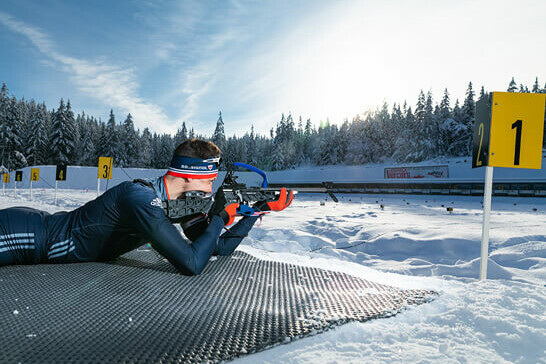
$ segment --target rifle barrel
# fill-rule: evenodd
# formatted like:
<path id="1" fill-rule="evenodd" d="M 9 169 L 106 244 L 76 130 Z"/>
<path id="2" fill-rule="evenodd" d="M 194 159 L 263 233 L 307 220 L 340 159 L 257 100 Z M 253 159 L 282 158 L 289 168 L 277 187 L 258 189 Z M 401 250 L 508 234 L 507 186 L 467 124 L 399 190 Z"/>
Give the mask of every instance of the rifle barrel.
<path id="1" fill-rule="evenodd" d="M 319 187 L 305 187 L 303 188 L 287 188 L 287 190 L 291 190 L 297 192 L 321 192 L 325 193 L 330 189 Z M 266 187 L 268 188 L 259 188 L 259 190 L 264 191 L 280 191 L 281 189 L 280 187 L 276 187 L 272 188 Z M 231 191 L 236 190 L 238 189 L 225 188 L 224 191 Z"/>

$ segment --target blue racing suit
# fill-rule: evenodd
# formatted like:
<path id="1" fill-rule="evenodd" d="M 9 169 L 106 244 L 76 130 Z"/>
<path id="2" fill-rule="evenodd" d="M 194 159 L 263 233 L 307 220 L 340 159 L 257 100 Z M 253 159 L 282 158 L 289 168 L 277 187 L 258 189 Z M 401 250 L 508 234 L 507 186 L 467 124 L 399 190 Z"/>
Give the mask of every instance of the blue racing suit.
<path id="1" fill-rule="evenodd" d="M 256 221 L 258 217 L 244 217 L 228 231 L 220 236 L 225 222 L 218 216 L 213 216 L 203 233 L 192 243 L 182 237 L 178 229 L 170 222 L 161 206 L 161 202 L 168 199 L 164 176 L 150 181 L 154 188 L 140 183 L 124 182 L 112 188 L 97 198 L 70 212 L 60 212 L 53 214 L 25 207 L 17 207 L 0 210 L 0 266 L 14 264 L 62 263 L 111 260 L 147 242 L 178 269 L 184 275 L 195 275 L 201 272 L 212 255 L 228 255 L 233 252 Z"/>

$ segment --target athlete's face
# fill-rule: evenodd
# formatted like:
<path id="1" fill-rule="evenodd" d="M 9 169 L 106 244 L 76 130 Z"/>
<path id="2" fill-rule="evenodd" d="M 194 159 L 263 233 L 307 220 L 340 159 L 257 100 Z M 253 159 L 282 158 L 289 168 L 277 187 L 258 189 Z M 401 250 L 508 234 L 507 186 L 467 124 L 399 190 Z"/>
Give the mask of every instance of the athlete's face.
<path id="1" fill-rule="evenodd" d="M 212 193 L 212 185 L 214 180 L 215 182 L 216 178 L 215 176 L 215 178 L 205 179 L 187 179 L 186 185 L 185 188 L 186 191 L 201 191 L 207 193 Z"/>

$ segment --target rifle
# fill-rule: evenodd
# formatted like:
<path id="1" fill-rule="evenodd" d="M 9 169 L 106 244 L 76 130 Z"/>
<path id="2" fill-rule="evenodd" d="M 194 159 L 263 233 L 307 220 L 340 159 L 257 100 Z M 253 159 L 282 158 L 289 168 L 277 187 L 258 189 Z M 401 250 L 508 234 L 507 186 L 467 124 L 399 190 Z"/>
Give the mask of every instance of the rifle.
<path id="1" fill-rule="evenodd" d="M 282 188 L 271 188 L 267 187 L 267 178 L 264 172 L 253 166 L 236 162 L 234 166 L 242 167 L 260 174 L 263 178 L 262 187 L 247 187 L 246 184 L 237 182 L 238 176 L 234 175 L 234 171 L 228 171 L 223 181 L 222 186 L 226 200 L 226 206 L 233 203 L 239 203 L 239 207 L 237 210 L 237 216 L 254 216 L 264 214 L 251 207 L 258 202 L 272 202 L 277 200 Z M 175 200 L 166 200 L 162 204 L 168 218 L 174 223 L 182 223 L 189 215 L 202 214 L 206 214 L 211 208 L 214 202 L 214 196 L 201 191 L 189 191 L 184 193 L 181 197 Z M 323 182 L 324 188 L 304 188 L 287 190 L 288 194 L 292 191 L 296 194 L 299 192 L 322 192 L 327 193 L 337 204 L 338 200 L 333 192 L 333 184 L 330 182 Z"/>

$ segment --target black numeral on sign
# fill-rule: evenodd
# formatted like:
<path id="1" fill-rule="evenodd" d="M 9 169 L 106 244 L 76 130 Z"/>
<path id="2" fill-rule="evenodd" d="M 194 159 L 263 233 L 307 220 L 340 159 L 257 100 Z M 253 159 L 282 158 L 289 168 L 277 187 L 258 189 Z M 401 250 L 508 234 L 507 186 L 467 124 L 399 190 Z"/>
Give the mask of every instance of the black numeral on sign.
<path id="1" fill-rule="evenodd" d="M 109 167 L 106 165 L 103 166 L 104 169 L 103 178 L 108 178 L 108 175 Z"/>
<path id="2" fill-rule="evenodd" d="M 514 165 L 519 165 L 520 163 L 520 156 L 521 144 L 522 124 L 522 120 L 518 120 L 512 124 L 512 129 L 516 128 L 516 139 L 515 148 L 514 161 Z"/>
<path id="3" fill-rule="evenodd" d="M 478 131 L 478 135 L 480 136 L 480 142 L 478 150 L 476 164 L 477 166 L 481 166 L 482 164 L 482 162 L 480 158 L 481 154 L 481 150 L 483 141 L 484 133 L 484 124 L 482 123 L 480 123 Z"/>

